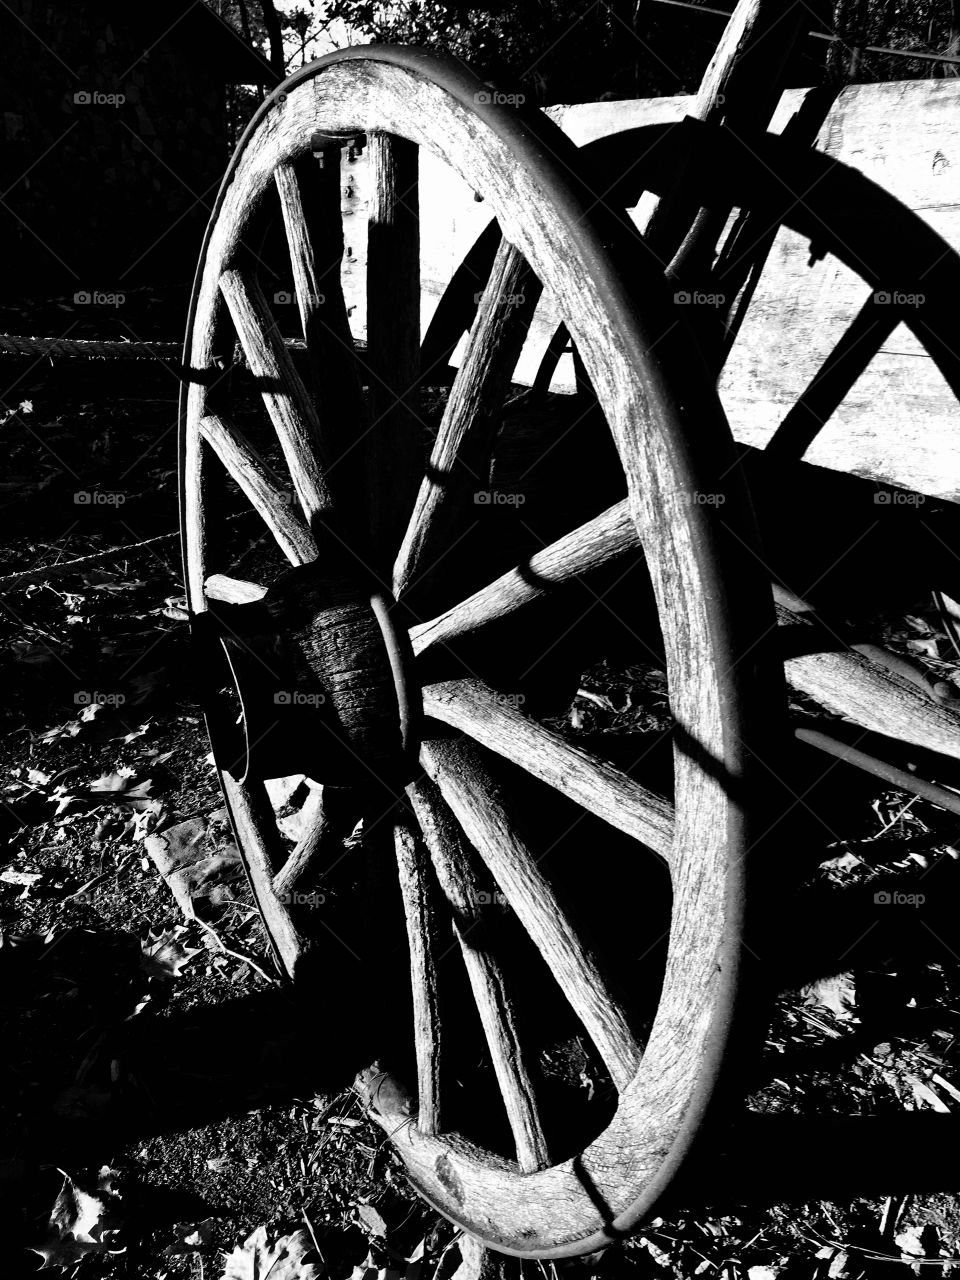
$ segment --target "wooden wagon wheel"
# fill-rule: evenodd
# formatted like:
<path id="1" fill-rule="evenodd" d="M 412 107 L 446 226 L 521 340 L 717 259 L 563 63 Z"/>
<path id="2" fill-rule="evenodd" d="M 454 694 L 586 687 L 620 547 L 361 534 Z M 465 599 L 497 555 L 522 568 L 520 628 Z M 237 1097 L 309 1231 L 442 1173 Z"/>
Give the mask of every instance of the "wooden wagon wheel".
<path id="1" fill-rule="evenodd" d="M 576 149 L 545 118 L 505 109 L 465 70 L 416 51 L 366 47 L 321 59 L 287 82 L 257 113 L 229 169 L 205 240 L 188 326 L 185 358 L 193 378 L 182 404 L 182 519 L 188 600 L 197 636 L 227 694 L 207 716 L 224 792 L 253 888 L 281 961 L 293 973 L 308 942 L 283 886 L 310 864 L 335 819 L 316 805 L 312 826 L 292 855 L 279 839 L 262 778 L 299 771 L 368 803 L 396 795 L 395 840 L 410 944 L 418 1095 L 415 1103 L 390 1076 L 365 1075 L 370 1110 L 392 1139 L 414 1184 L 428 1200 L 487 1244 L 516 1255 L 555 1257 L 591 1251 L 633 1227 L 676 1172 L 715 1096 L 736 1032 L 747 855 L 765 832 L 769 775 L 755 761 L 766 754 L 779 690 L 763 641 L 775 621 L 754 554 L 755 536 L 727 425 L 709 380 L 672 314 L 663 276 L 626 221 L 602 204 L 582 179 Z M 426 667 L 410 665 L 404 619 L 384 593 L 385 574 L 402 601 L 420 576 L 443 573 L 442 559 L 472 508 L 473 467 L 491 451 L 497 415 L 525 331 L 523 309 L 504 302 L 541 282 L 553 291 L 609 422 L 630 497 L 625 523 L 644 549 L 662 631 L 675 732 L 672 803 L 518 711 L 468 673 L 417 689 Z M 489 763 L 502 755 L 667 862 L 673 903 L 660 1001 L 645 1042 L 511 820 L 511 798 Z M 490 204 L 504 235 L 427 467 L 409 389 L 418 381 L 417 147 L 435 152 Z M 467 935 L 478 913 L 475 850 L 554 977 L 617 1089 L 613 1118 L 575 1154 L 551 1163 L 510 994 L 525 982 Z M 442 983 L 427 904 L 438 887 L 457 933 L 514 1141 L 516 1160 L 485 1148 L 486 1120 L 467 1138 L 443 1129 L 437 988 Z M 376 183 L 368 247 L 368 351 L 355 376 L 339 280 L 338 183 L 319 181 L 311 150 L 326 153 L 321 176 L 336 166 L 336 141 L 365 134 Z M 308 392 L 277 332 L 243 240 L 274 186 L 280 194 L 314 388 Z M 268 586 L 241 580 L 217 546 L 211 491 L 223 464 L 295 567 Z M 295 513 L 274 475 L 232 417 L 219 379 L 236 335 L 262 393 L 302 512 Z M 624 538 L 600 517 L 537 555 L 532 582 L 590 573 Z M 509 574 L 467 624 L 473 630 L 517 603 L 529 584 Z M 425 713 L 419 771 L 411 766 L 420 696 Z M 284 678 L 299 698 L 264 697 Z M 417 623 L 418 647 L 427 647 L 432 619 Z M 350 462 L 367 445 L 364 477 Z M 292 704 L 301 717 L 275 729 Z"/>

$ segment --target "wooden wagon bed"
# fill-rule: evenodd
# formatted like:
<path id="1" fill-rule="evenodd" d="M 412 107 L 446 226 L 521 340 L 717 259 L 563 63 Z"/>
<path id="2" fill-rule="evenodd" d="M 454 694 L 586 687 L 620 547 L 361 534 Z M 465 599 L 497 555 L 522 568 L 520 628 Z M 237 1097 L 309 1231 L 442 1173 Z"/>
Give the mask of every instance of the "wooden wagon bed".
<path id="1" fill-rule="evenodd" d="M 860 277 L 830 255 L 810 265 L 810 243 L 788 229 L 780 230 L 719 385 L 721 396 L 737 440 L 762 447 L 834 347 L 869 293 Z M 914 335 L 901 323 L 881 348 L 805 456 L 809 462 L 907 488 L 932 497 L 960 500 L 960 413 L 956 397 Z M 821 152 L 862 172 L 926 221 L 949 245 L 960 247 L 960 81 L 902 82 L 848 87 L 838 94 L 815 141 Z M 425 330 L 444 288 L 489 219 L 490 212 L 452 171 L 425 155 L 421 180 L 422 326 Z M 670 97 L 550 107 L 546 112 L 577 145 L 642 127 L 677 122 L 693 111 L 694 97 Z M 364 216 L 355 216 L 347 226 L 354 261 L 345 263 L 344 283 L 358 333 L 364 333 L 363 300 L 355 282 L 362 282 L 365 268 Z M 532 383 L 554 327 L 547 299 L 541 304 L 516 375 L 518 382 Z M 367 177 L 364 160 L 350 166 L 344 211 L 361 215 L 366 211 Z M 785 91 L 770 130 L 779 134 L 813 90 Z M 569 354 L 561 360 L 552 390 L 573 391 L 573 367 Z M 633 214 L 639 226 L 645 223 L 649 206 L 644 198 Z M 904 280 L 902 292 L 909 295 L 916 283 Z M 624 168 L 637 157 L 623 151 Z M 771 326 L 783 340 L 770 342 Z"/>

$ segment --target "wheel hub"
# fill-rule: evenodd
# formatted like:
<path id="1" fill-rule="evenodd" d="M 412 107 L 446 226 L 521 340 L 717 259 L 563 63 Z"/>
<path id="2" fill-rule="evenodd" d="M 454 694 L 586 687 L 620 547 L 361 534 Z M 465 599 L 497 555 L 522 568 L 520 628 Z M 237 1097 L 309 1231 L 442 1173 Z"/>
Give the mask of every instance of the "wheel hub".
<path id="1" fill-rule="evenodd" d="M 219 757 L 238 781 L 271 778 L 297 772 L 331 785 L 381 786 L 394 790 L 405 785 L 416 773 L 422 705 L 420 691 L 412 678 L 413 655 L 405 629 L 395 624 L 393 599 L 374 583 L 327 575 L 313 563 L 286 571 L 256 603 L 220 606 L 194 620 L 194 634 L 203 663 L 214 668 L 207 714 Z"/>

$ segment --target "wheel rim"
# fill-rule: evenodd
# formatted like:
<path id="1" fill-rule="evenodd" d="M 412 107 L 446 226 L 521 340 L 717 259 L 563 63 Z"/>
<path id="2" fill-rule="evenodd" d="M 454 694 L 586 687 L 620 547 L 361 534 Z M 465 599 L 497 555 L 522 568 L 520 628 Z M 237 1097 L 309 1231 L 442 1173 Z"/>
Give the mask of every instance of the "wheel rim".
<path id="1" fill-rule="evenodd" d="M 251 211 L 282 167 L 306 153 L 314 131 L 398 135 L 439 154 L 488 200 L 510 242 L 563 301 L 564 315 L 610 423 L 627 478 L 631 516 L 646 554 L 663 630 L 679 747 L 676 755 L 677 801 L 671 860 L 674 910 L 661 1002 L 639 1068 L 623 1089 L 612 1123 L 577 1158 L 526 1173 L 453 1135 L 423 1132 L 405 1113 L 380 1106 L 380 1114 L 421 1194 L 486 1242 L 511 1253 L 545 1257 L 587 1252 L 630 1229 L 674 1174 L 703 1118 L 728 1048 L 740 962 L 745 855 L 761 832 L 761 817 L 746 806 L 755 752 L 762 747 L 774 683 L 759 638 L 774 625 L 769 602 L 746 548 L 755 542 L 728 428 L 704 372 L 685 347 L 669 312 L 663 279 L 622 222 L 597 203 L 578 175 L 575 149 L 547 122 L 490 106 L 482 84 L 458 69 L 414 51 L 363 48 L 321 60 L 284 85 L 257 113 L 228 172 L 207 234 L 188 325 L 185 364 L 202 372 L 213 367 L 222 277 L 232 266 Z M 204 379 L 191 383 L 181 404 L 182 502 L 187 590 L 191 614 L 206 612 L 199 422 L 209 415 Z M 255 886 L 269 884 L 270 868 L 256 866 L 264 847 L 262 806 L 224 774 L 225 793 Z M 296 927 L 259 892 L 257 897 L 273 940 Z M 696 495 L 722 492 L 725 518 Z M 443 784 L 445 766 L 433 759 L 434 774 Z"/>

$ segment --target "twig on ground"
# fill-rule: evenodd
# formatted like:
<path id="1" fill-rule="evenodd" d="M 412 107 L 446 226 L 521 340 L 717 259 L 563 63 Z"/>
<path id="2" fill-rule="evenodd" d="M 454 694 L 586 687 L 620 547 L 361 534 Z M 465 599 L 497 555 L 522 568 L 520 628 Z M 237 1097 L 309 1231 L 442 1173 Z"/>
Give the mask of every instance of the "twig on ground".
<path id="1" fill-rule="evenodd" d="M 195 917 L 196 922 L 213 938 L 223 953 L 246 964 L 271 984 L 278 985 L 277 979 L 266 973 L 253 959 L 246 955 L 228 948 L 212 926 L 198 917 Z"/>

